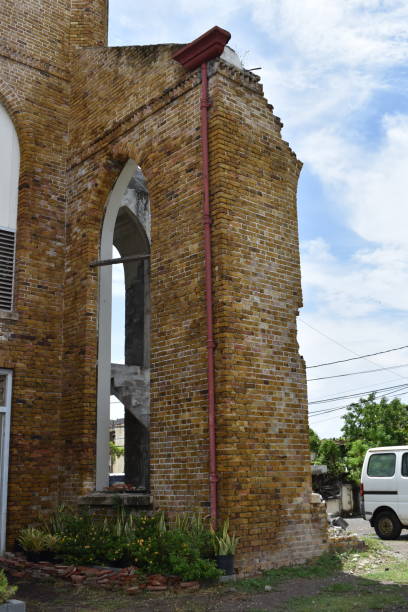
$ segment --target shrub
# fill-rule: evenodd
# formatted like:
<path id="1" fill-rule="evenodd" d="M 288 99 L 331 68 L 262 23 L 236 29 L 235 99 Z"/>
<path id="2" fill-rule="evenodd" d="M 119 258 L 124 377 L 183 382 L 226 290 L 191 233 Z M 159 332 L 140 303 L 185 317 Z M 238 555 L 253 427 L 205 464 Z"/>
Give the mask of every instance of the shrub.
<path id="1" fill-rule="evenodd" d="M 49 539 L 49 548 L 55 547 L 58 555 L 65 563 L 80 565 L 108 564 L 135 565 L 144 573 L 162 573 L 175 574 L 186 580 L 192 580 L 214 578 L 220 574 L 215 565 L 212 548 L 213 540 L 208 518 L 199 513 L 186 513 L 177 516 L 172 525 L 168 525 L 163 513 L 152 515 L 127 513 L 122 507 L 118 510 L 115 518 L 100 520 L 88 511 L 76 512 L 66 507 L 61 507 L 47 523 L 45 527 L 49 532 L 45 534 Z"/>
<path id="2" fill-rule="evenodd" d="M 18 538 L 18 542 L 22 549 L 26 552 L 40 552 L 47 549 L 48 540 L 47 535 L 45 532 L 39 529 L 31 527 L 27 527 L 21 531 Z"/>
<path id="3" fill-rule="evenodd" d="M 9 585 L 7 578 L 3 570 L 0 570 L 0 604 L 4 604 L 7 600 L 11 599 L 17 590 L 17 587 Z"/>
<path id="4" fill-rule="evenodd" d="M 221 573 L 217 568 L 213 559 L 203 558 L 195 536 L 190 533 L 189 533 L 176 528 L 168 530 L 162 537 L 161 546 L 161 555 L 160 559 L 163 569 L 166 573 L 174 574 L 179 576 L 184 580 L 189 580 L 210 579 L 218 577 Z"/>

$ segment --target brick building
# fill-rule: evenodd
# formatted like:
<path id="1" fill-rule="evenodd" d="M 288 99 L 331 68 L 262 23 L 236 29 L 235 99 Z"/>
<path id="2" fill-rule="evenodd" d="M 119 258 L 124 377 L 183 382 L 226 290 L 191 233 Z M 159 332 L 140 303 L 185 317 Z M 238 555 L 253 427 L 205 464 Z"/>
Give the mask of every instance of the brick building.
<path id="1" fill-rule="evenodd" d="M 109 396 L 113 393 L 125 406 L 126 478 L 135 488 L 134 499 L 143 499 L 171 512 L 200 506 L 227 517 L 240 537 L 238 568 L 245 571 L 317 556 L 325 547 L 325 527 L 320 505 L 312 505 L 305 372 L 296 339 L 296 320 L 301 298 L 295 190 L 301 165 L 280 134 L 281 124 L 263 95 L 258 76 L 243 69 L 233 51 L 224 48 L 228 36 L 217 28 L 187 49 L 187 58 L 172 58 L 184 45 L 107 47 L 107 0 L 3 0 L 0 6 L 0 251 L 0 390 L 3 450 L 1 511 L 3 547 L 7 520 L 8 546 L 12 546 L 17 530 L 65 500 L 70 502 L 104 488 L 108 484 Z M 126 298 L 124 363 L 110 364 L 111 284 L 113 245 L 118 249 L 125 276 Z M 208 356 L 215 358 L 216 438 L 208 415 L 210 366 Z M 206 198 L 206 140 L 211 213 L 211 251 L 203 247 L 210 225 L 202 205 Z M 202 85 L 208 82 L 210 106 Z M 207 334 L 213 314 L 213 338 Z"/>

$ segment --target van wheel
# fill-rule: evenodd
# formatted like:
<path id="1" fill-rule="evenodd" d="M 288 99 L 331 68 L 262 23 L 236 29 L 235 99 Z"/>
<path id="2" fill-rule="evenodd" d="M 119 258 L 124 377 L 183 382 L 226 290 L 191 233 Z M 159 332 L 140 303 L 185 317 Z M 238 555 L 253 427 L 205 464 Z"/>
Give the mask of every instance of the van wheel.
<path id="1" fill-rule="evenodd" d="M 378 513 L 375 517 L 373 523 L 374 528 L 377 534 L 381 539 L 386 540 L 398 539 L 402 529 L 401 523 L 395 514 L 390 510 L 385 510 Z"/>

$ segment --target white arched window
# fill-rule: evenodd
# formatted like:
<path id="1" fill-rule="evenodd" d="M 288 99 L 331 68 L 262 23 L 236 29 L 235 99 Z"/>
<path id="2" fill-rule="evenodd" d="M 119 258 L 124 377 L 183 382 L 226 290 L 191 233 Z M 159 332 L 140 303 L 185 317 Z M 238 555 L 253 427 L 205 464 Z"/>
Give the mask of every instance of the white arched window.
<path id="1" fill-rule="evenodd" d="M 108 484 L 123 482 L 133 490 L 146 491 L 149 487 L 149 431 L 150 397 L 150 207 L 147 188 L 142 171 L 133 160 L 128 160 L 109 197 L 101 237 L 100 261 L 91 264 L 100 268 L 99 323 L 97 442 L 97 468 L 96 489 L 102 491 Z M 117 283 L 119 275 L 111 272 L 113 267 L 121 269 L 122 325 L 111 324 L 116 318 L 117 300 L 112 298 L 112 278 Z M 123 448 L 123 462 L 120 469 L 109 460 L 109 441 Z M 121 355 L 116 349 L 121 345 Z M 118 406 L 122 412 L 119 419 Z"/>
<path id="2" fill-rule="evenodd" d="M 17 134 L 13 124 L 5 109 L 0 104 L 0 310 L 12 310 L 13 298 L 14 270 L 15 239 L 17 215 L 19 170 L 20 154 Z"/>

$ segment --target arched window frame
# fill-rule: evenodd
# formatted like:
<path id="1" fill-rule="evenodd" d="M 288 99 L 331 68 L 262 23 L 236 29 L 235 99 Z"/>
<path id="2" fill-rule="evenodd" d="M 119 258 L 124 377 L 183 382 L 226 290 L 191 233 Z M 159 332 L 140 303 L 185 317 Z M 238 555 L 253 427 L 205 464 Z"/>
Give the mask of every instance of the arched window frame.
<path id="1" fill-rule="evenodd" d="M 101 490 L 109 485 L 109 438 L 110 416 L 111 368 L 111 332 L 112 310 L 112 265 L 102 265 L 100 269 L 99 285 L 98 344 L 98 375 L 97 398 L 97 441 L 96 464 L 96 490 Z M 114 186 L 107 202 L 101 237 L 100 260 L 111 260 L 113 244 L 121 248 L 115 241 L 120 237 L 115 233 L 119 216 L 120 209 L 127 206 L 124 196 L 134 175 L 141 172 L 139 166 L 132 160 L 128 160 Z M 150 225 L 149 217 L 143 221 L 136 216 L 130 206 L 129 215 L 129 222 L 134 224 L 136 233 L 143 242 L 138 244 L 144 254 L 150 251 L 149 229 Z M 145 294 L 144 332 L 144 347 L 140 367 L 147 367 L 148 374 L 149 353 L 146 335 L 150 325 L 149 299 Z M 124 242 L 124 256 L 129 245 Z M 125 279 L 126 277 L 126 267 L 132 265 L 128 261 L 125 265 Z M 145 284 L 145 291 L 149 292 L 148 285 Z M 131 362 L 131 368 L 139 362 Z M 145 422 L 142 413 L 141 422 Z M 134 255 L 139 256 L 137 250 Z M 147 450 L 143 448 L 142 454 Z M 148 421 L 148 412 L 146 417 Z"/>

